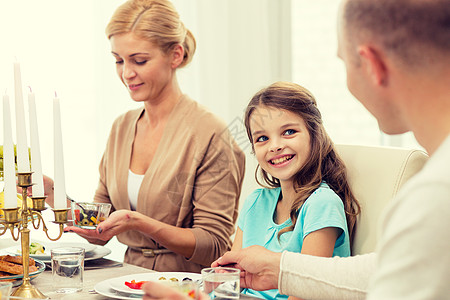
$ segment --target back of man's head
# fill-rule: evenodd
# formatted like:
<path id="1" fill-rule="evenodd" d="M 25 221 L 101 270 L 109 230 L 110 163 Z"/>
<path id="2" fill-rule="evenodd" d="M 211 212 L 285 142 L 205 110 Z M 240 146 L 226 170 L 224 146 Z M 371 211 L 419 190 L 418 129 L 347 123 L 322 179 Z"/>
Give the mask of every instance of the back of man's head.
<path id="1" fill-rule="evenodd" d="M 438 62 L 444 59 L 449 62 L 450 54 L 450 0 L 347 0 L 343 11 L 344 25 L 350 43 L 371 42 L 379 43 L 389 55 L 394 55 L 397 61 L 411 67 Z"/>

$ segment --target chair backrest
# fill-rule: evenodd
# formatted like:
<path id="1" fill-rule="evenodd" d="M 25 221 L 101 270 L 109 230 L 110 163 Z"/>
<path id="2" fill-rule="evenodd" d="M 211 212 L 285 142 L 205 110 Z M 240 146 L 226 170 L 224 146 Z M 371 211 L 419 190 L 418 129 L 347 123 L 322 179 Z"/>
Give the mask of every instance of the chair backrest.
<path id="1" fill-rule="evenodd" d="M 378 236 L 377 231 L 379 218 L 383 210 L 388 203 L 395 196 L 402 185 L 422 168 L 428 157 L 426 153 L 420 150 L 388 147 L 352 145 L 342 145 L 336 145 L 337 152 L 343 160 L 347 168 L 349 182 L 351 189 L 361 206 L 361 213 L 358 218 L 352 253 L 353 255 L 374 252 Z"/>

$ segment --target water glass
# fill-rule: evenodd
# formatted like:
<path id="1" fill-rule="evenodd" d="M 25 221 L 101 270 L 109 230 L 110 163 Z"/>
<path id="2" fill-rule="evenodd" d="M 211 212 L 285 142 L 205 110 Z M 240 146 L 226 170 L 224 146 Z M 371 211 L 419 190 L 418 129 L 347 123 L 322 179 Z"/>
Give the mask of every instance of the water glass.
<path id="1" fill-rule="evenodd" d="M 240 291 L 240 270 L 238 269 L 226 267 L 217 267 L 215 268 L 206 268 L 201 271 L 203 283 L 203 288 L 204 292 L 208 294 L 211 299 L 239 299 Z"/>
<path id="2" fill-rule="evenodd" d="M 0 282 L 0 299 L 3 300 L 8 300 L 11 293 L 12 283 L 10 282 Z"/>
<path id="3" fill-rule="evenodd" d="M 57 293 L 74 293 L 82 290 L 83 286 L 84 259 L 85 255 L 85 249 L 76 247 L 62 247 L 60 248 L 55 248 L 51 249 L 51 254 L 53 287 Z"/>

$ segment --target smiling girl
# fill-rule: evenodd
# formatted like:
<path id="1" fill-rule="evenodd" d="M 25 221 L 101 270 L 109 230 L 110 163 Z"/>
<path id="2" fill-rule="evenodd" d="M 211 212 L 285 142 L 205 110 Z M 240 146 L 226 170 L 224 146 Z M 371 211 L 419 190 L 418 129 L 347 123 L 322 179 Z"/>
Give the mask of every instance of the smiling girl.
<path id="1" fill-rule="evenodd" d="M 258 165 L 265 187 L 254 191 L 245 201 L 238 222 L 238 226 L 232 250 L 236 250 L 253 245 L 259 245 L 276 252 L 288 251 L 324 257 L 339 256 L 349 256 L 351 252 L 351 243 L 355 229 L 356 217 L 360 208 L 348 185 L 345 166 L 335 150 L 333 143 L 326 132 L 314 97 L 308 90 L 296 84 L 285 82 L 277 82 L 257 93 L 250 102 L 245 112 L 245 125 Z M 247 289 L 242 292 L 266 299 L 287 299 L 287 296 L 279 294 L 278 290 L 258 291 Z M 256 180 L 261 184 L 256 173 Z"/>

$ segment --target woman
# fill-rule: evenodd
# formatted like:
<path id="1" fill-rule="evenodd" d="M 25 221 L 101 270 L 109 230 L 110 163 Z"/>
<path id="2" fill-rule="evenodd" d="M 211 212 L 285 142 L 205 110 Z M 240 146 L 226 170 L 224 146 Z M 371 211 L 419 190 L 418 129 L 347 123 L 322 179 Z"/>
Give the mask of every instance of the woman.
<path id="1" fill-rule="evenodd" d="M 166 0 L 129 0 L 119 7 L 111 18 L 106 30 L 116 62 L 118 75 L 133 100 L 142 103 L 144 107 L 124 113 L 114 122 L 100 166 L 100 180 L 94 201 L 112 203 L 113 211 L 108 219 L 100 224 L 96 231 L 72 227 L 65 229 L 77 233 L 93 243 L 104 244 L 114 236 L 128 247 L 125 256 L 125 262 L 160 271 L 181 271 L 198 272 L 230 248 L 232 235 L 237 215 L 238 203 L 244 172 L 245 156 L 230 135 L 225 125 L 212 114 L 182 93 L 176 79 L 176 71 L 190 62 L 195 51 L 195 40 L 190 31 L 185 28 L 172 4 Z"/>

